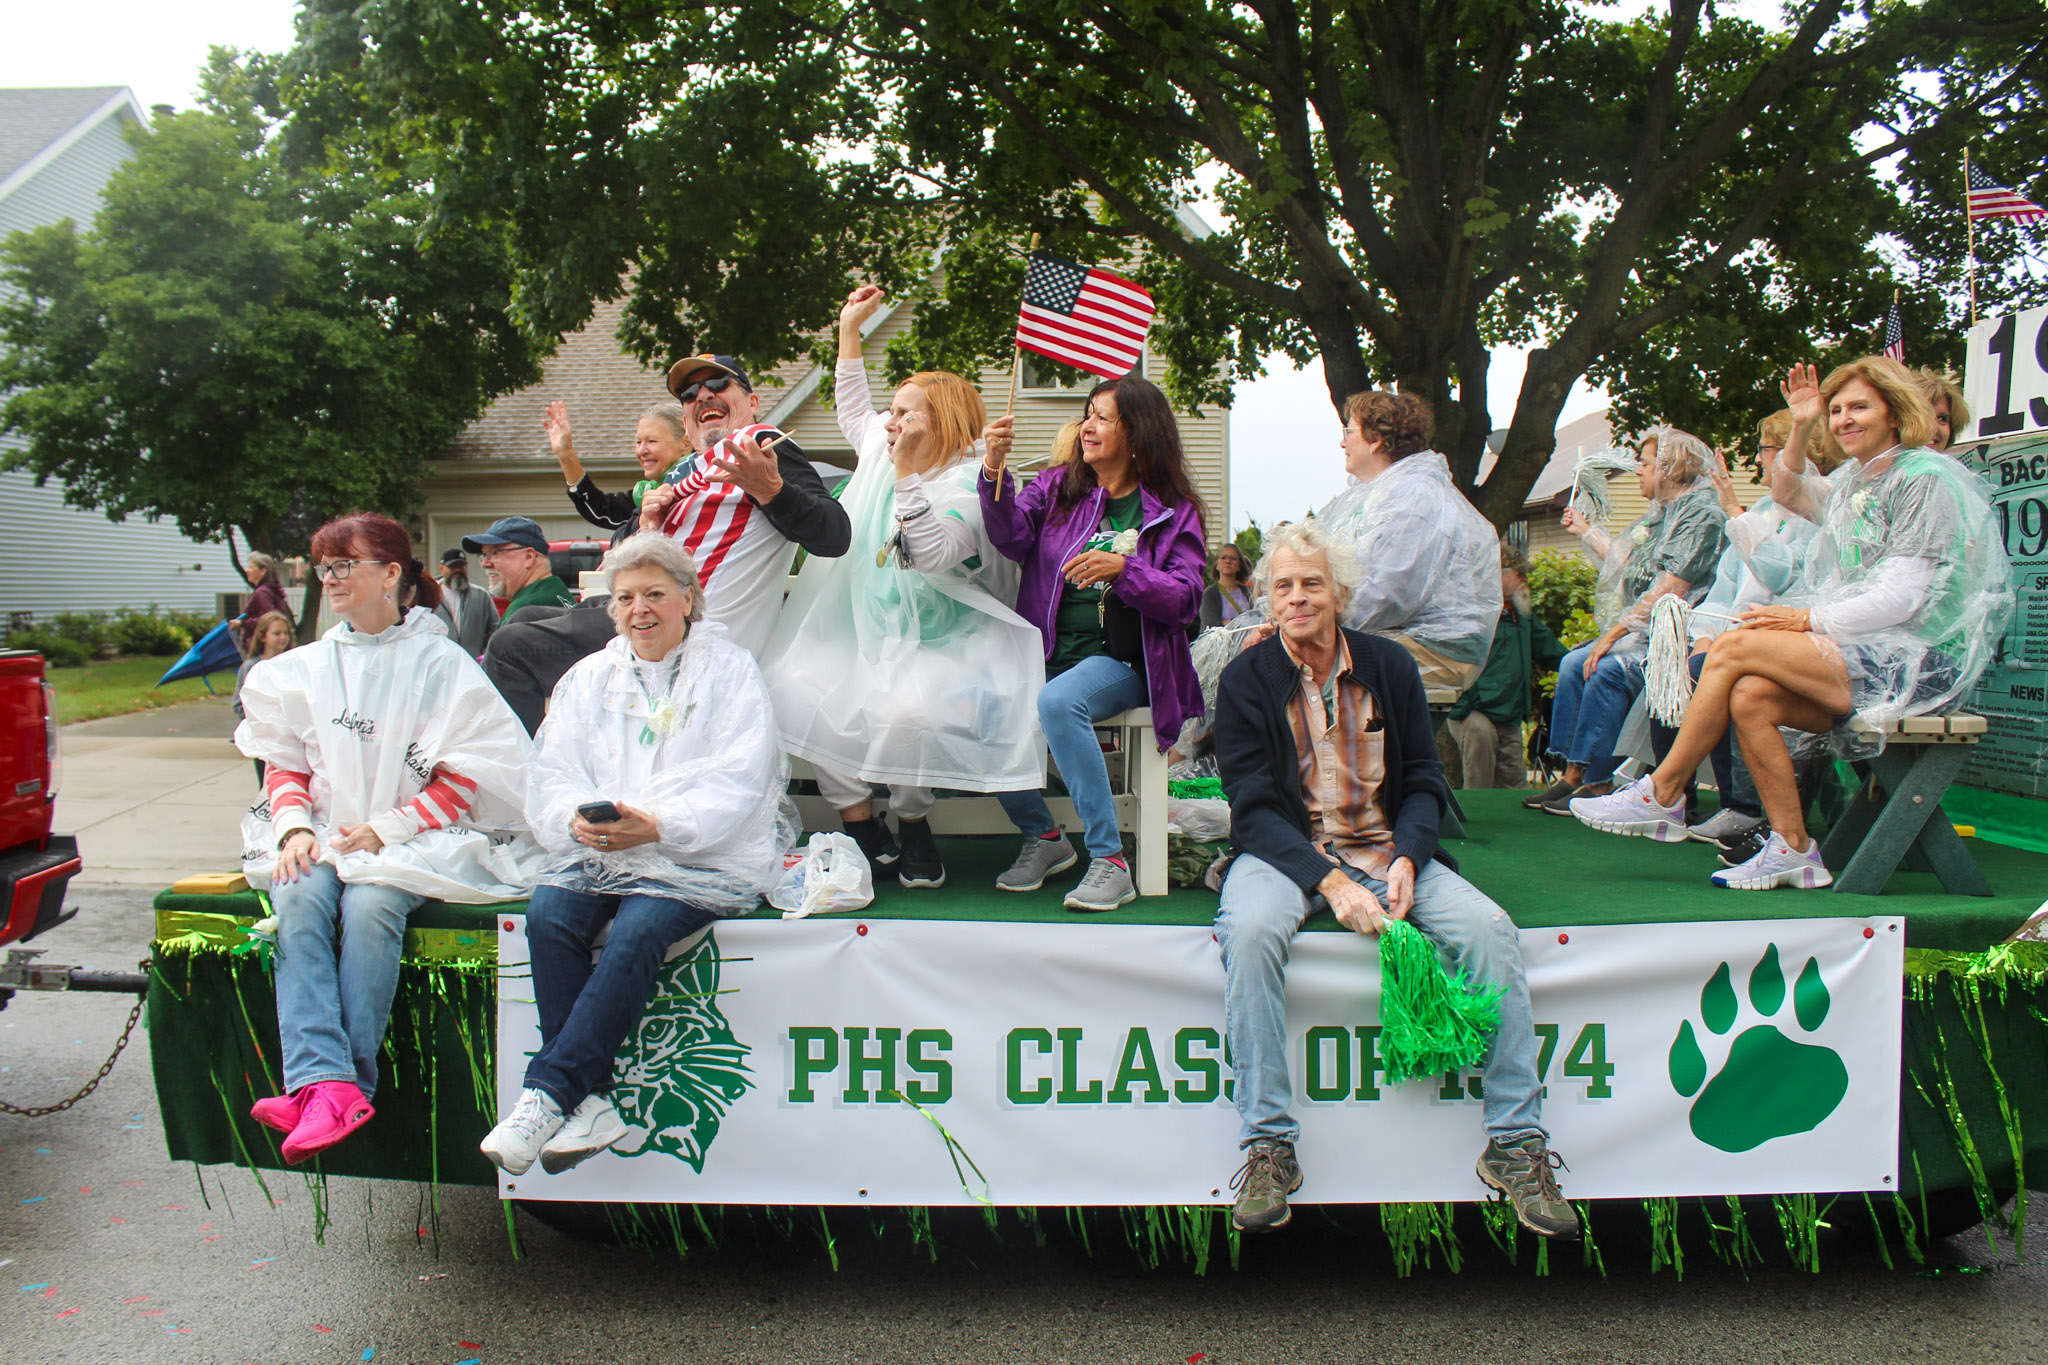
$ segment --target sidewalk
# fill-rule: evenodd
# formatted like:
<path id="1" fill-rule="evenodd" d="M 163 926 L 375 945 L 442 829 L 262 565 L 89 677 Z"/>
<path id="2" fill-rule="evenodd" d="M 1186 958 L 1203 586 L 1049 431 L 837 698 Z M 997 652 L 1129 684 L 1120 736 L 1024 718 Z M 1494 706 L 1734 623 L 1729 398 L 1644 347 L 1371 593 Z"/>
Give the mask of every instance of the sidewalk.
<path id="1" fill-rule="evenodd" d="M 84 866 L 76 882 L 161 888 L 194 873 L 239 871 L 239 819 L 256 794 L 253 766 L 230 743 L 236 719 L 226 698 L 195 702 L 63 727 L 61 739 L 63 765 L 55 814 L 55 831 L 77 835 Z"/>

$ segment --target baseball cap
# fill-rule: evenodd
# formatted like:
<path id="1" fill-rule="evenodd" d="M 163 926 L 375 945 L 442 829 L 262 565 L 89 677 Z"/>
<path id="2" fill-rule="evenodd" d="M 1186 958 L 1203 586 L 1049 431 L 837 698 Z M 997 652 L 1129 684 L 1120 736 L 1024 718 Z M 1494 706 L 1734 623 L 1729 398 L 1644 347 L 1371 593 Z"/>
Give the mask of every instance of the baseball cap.
<path id="1" fill-rule="evenodd" d="M 467 556 L 461 548 L 450 548 L 444 552 L 440 559 L 442 565 L 467 564 Z"/>
<path id="2" fill-rule="evenodd" d="M 691 380 L 709 373 L 722 373 L 736 380 L 747 391 L 752 392 L 752 383 L 735 358 L 706 353 L 678 360 L 670 369 L 667 378 L 667 388 L 674 396 Z"/>
<path id="3" fill-rule="evenodd" d="M 471 553 L 481 553 L 487 545 L 506 544 L 526 547 L 545 554 L 549 547 L 547 539 L 536 521 L 524 516 L 510 516 L 499 519 L 479 535 L 462 538 L 462 548 Z"/>

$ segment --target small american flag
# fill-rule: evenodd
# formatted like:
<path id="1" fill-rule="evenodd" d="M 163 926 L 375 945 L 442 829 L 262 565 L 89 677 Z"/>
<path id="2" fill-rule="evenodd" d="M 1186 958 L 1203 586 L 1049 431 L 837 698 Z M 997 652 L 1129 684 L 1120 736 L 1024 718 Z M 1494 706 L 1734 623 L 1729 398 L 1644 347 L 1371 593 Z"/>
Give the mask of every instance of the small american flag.
<path id="1" fill-rule="evenodd" d="M 2048 219 L 2048 211 L 2026 199 L 2010 188 L 1997 183 L 1973 163 L 1968 169 L 1968 218 L 1972 221 L 1994 218 L 2010 218 L 2019 223 L 2033 223 Z"/>
<path id="2" fill-rule="evenodd" d="M 1897 298 L 1893 302 L 1885 324 L 1884 334 L 1883 355 L 1896 361 L 1903 363 L 1905 358 L 1902 323 Z"/>
<path id="3" fill-rule="evenodd" d="M 1109 378 L 1119 378 L 1137 368 L 1142 355 L 1144 338 L 1157 308 L 1147 290 L 1114 273 L 1035 252 L 1030 254 L 1015 340 L 1021 349 Z"/>

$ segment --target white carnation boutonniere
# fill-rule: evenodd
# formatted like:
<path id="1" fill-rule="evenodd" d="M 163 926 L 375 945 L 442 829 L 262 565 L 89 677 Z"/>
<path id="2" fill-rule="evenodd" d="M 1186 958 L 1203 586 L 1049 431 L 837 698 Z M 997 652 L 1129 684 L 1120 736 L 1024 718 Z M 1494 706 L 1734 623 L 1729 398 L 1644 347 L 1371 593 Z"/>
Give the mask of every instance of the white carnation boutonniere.
<path id="1" fill-rule="evenodd" d="M 1647 543 L 1650 538 L 1650 530 L 1645 526 L 1637 525 L 1631 533 L 1631 539 L 1634 544 L 1639 546 Z"/>
<path id="2" fill-rule="evenodd" d="M 696 706 L 694 700 L 680 707 L 672 700 L 664 699 L 653 705 L 642 728 L 641 742 L 645 744 L 655 743 L 688 724 Z"/>
<path id="3" fill-rule="evenodd" d="M 1138 546 L 1139 532 L 1137 528 L 1129 528 L 1116 533 L 1111 541 L 1110 552 L 1126 558 L 1134 554 Z"/>

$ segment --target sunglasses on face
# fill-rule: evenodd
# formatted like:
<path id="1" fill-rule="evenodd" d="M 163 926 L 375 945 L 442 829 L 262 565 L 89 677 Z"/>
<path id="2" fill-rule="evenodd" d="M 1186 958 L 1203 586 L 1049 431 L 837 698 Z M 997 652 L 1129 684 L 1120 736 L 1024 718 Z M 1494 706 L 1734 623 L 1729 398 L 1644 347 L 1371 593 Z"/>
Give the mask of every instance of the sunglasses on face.
<path id="1" fill-rule="evenodd" d="M 678 391 L 676 396 L 680 402 L 686 405 L 693 402 L 701 395 L 706 393 L 714 395 L 722 394 L 736 382 L 735 378 L 729 375 L 721 375 L 710 378 L 691 382 Z"/>

